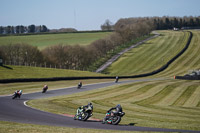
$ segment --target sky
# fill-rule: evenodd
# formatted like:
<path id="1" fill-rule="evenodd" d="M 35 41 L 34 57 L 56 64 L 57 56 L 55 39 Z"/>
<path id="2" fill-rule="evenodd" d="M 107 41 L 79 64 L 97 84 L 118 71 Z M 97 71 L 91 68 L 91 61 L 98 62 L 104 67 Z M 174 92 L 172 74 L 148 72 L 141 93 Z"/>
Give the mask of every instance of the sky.
<path id="1" fill-rule="evenodd" d="M 174 16 L 178 17 L 189 16 L 193 16 L 195 17 L 200 16 L 200 0 L 0 0 L 0 26 L 6 26 L 10 25 L 13 26 L 22 25 L 27 26 L 32 24 L 37 25 L 46 25 L 50 29 L 70 28 L 74 28 L 80 31 L 87 30 L 100 30 L 100 26 L 108 19 L 114 24 L 121 18 L 139 17 L 151 17 L 156 16 L 160 17 L 165 16 Z"/>

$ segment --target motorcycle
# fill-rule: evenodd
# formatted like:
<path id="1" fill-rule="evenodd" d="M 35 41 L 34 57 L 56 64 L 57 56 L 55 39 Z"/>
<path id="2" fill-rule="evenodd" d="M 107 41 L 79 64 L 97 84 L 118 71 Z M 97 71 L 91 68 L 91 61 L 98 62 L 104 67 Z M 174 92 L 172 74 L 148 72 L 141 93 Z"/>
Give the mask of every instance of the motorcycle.
<path id="1" fill-rule="evenodd" d="M 118 83 L 119 77 L 116 77 L 115 83 Z"/>
<path id="2" fill-rule="evenodd" d="M 16 97 L 21 98 L 19 97 L 23 94 L 19 91 L 17 91 L 13 94 L 12 99 L 18 98 Z"/>
<path id="3" fill-rule="evenodd" d="M 45 93 L 47 91 L 48 87 L 46 84 L 43 88 L 42 93 Z"/>
<path id="4" fill-rule="evenodd" d="M 87 120 L 92 116 L 93 108 L 89 107 L 84 110 L 85 109 L 77 109 L 81 112 L 75 114 L 74 119 L 75 120 L 79 120 L 86 121 Z"/>
<path id="5" fill-rule="evenodd" d="M 80 89 L 82 87 L 82 83 L 79 83 L 77 87 L 77 89 Z"/>
<path id="6" fill-rule="evenodd" d="M 102 121 L 102 124 L 108 123 L 114 125 L 118 125 L 120 123 L 121 119 L 121 116 L 122 118 L 125 114 L 125 112 L 120 112 L 116 114 L 115 114 L 111 112 L 107 112 L 106 115 Z"/>

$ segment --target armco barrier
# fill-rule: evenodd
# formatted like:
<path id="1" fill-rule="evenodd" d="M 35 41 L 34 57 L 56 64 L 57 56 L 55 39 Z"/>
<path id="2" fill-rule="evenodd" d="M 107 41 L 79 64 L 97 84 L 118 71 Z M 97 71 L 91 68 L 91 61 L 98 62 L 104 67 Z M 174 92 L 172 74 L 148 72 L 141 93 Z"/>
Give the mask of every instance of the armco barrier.
<path id="1" fill-rule="evenodd" d="M 73 80 L 90 79 L 113 79 L 116 77 L 112 76 L 102 76 L 98 77 L 62 77 L 46 78 L 37 78 L 15 79 L 4 79 L 0 80 L 0 83 L 5 83 L 22 82 L 34 82 L 51 81 L 68 80 Z M 190 33 L 190 35 L 188 40 L 184 48 L 174 57 L 170 60 L 164 65 L 160 68 L 154 71 L 148 73 L 136 75 L 128 76 L 121 76 L 118 78 L 136 78 L 145 77 L 149 76 L 154 75 L 164 70 L 174 61 L 186 51 L 189 46 L 193 35 L 192 32 L 188 31 L 186 31 Z"/>

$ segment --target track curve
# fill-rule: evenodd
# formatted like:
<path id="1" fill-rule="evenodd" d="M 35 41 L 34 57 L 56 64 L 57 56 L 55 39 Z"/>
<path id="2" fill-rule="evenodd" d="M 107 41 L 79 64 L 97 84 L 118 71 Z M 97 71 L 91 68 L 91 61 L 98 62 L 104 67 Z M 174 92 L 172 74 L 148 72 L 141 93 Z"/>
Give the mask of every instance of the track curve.
<path id="1" fill-rule="evenodd" d="M 40 92 L 25 94 L 22 95 L 21 99 L 17 99 L 13 100 L 12 101 L 11 96 L 1 96 L 0 99 L 0 120 L 5 121 L 10 121 L 23 123 L 27 123 L 45 125 L 55 126 L 72 127 L 99 129 L 113 130 L 117 130 L 138 131 L 151 131 L 158 132 L 156 131 L 163 132 L 191 132 L 196 133 L 200 131 L 183 130 L 175 129 L 154 128 L 148 127 L 142 127 L 127 125 L 120 125 L 116 126 L 116 125 L 101 124 L 101 122 L 97 121 L 90 120 L 85 122 L 72 120 L 74 119 L 73 118 L 65 116 L 42 111 L 28 107 L 24 105 L 24 102 L 35 99 L 42 98 L 50 97 L 54 96 L 67 95 L 83 91 L 86 91 L 99 88 L 107 87 L 112 85 L 116 85 L 116 83 L 112 82 L 104 82 L 106 83 L 102 83 L 86 85 L 83 88 L 85 89 L 76 89 L 76 87 L 65 88 L 56 90 L 49 90 L 48 92 L 44 94 Z M 147 81 L 154 80 L 162 80 L 160 79 L 142 79 L 140 80 L 132 80 L 122 81 L 117 84 L 121 84 L 126 83 L 133 82 Z"/>

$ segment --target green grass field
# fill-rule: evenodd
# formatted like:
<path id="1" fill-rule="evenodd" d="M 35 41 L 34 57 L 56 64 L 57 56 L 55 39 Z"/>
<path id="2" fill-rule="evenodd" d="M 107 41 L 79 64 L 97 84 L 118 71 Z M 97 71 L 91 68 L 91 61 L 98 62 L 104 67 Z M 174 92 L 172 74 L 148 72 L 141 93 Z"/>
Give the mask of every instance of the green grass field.
<path id="1" fill-rule="evenodd" d="M 112 33 L 113 32 L 97 32 L 95 33 L 70 33 L 56 34 L 52 34 L 34 35 L 16 36 L 4 36 L 0 37 L 0 45 L 5 44 L 9 44 L 24 43 L 29 44 L 35 46 L 36 46 L 40 49 L 43 49 L 48 46 L 60 44 L 69 45 L 79 44 L 82 45 L 88 45 L 92 42 L 99 39 L 103 38 L 108 35 Z"/>
<path id="2" fill-rule="evenodd" d="M 39 125 L 27 124 L 23 124 L 11 122 L 6 122 L 0 121 L 0 133 L 117 133 L 115 132 L 122 133 L 133 133 L 129 131 L 125 131 L 107 130 L 91 129 L 79 128 L 71 128 L 63 127 L 47 126 Z M 146 132 L 133 132 L 136 133 L 148 133 Z"/>
<path id="3" fill-rule="evenodd" d="M 195 70 L 200 69 L 200 37 L 200 31 L 198 30 L 192 30 L 193 36 L 191 43 L 189 47 L 182 56 L 181 56 L 173 63 L 164 71 L 154 76 L 159 77 L 171 77 L 175 75 L 181 75 L 181 76 L 187 73 L 191 70 Z"/>
<path id="4" fill-rule="evenodd" d="M 136 48 L 133 49 L 124 54 L 115 62 L 109 67 L 104 71 L 112 75 L 134 75 L 151 72 L 159 68 L 165 64 L 179 52 L 181 51 L 187 42 L 189 35 L 189 33 L 180 31 L 179 32 L 169 31 L 158 31 L 161 35 L 158 37 L 154 39 L 150 40 Z"/>
<path id="5" fill-rule="evenodd" d="M 104 75 L 99 73 L 95 73 L 86 71 L 70 70 L 66 69 L 59 69 L 49 68 L 35 67 L 17 66 L 7 66 L 13 69 L 8 69 L 1 66 L 0 67 L 0 72 L 1 74 L 0 79 L 8 79 L 25 78 L 41 78 L 58 77 L 75 77 L 92 76 L 106 76 Z"/>

